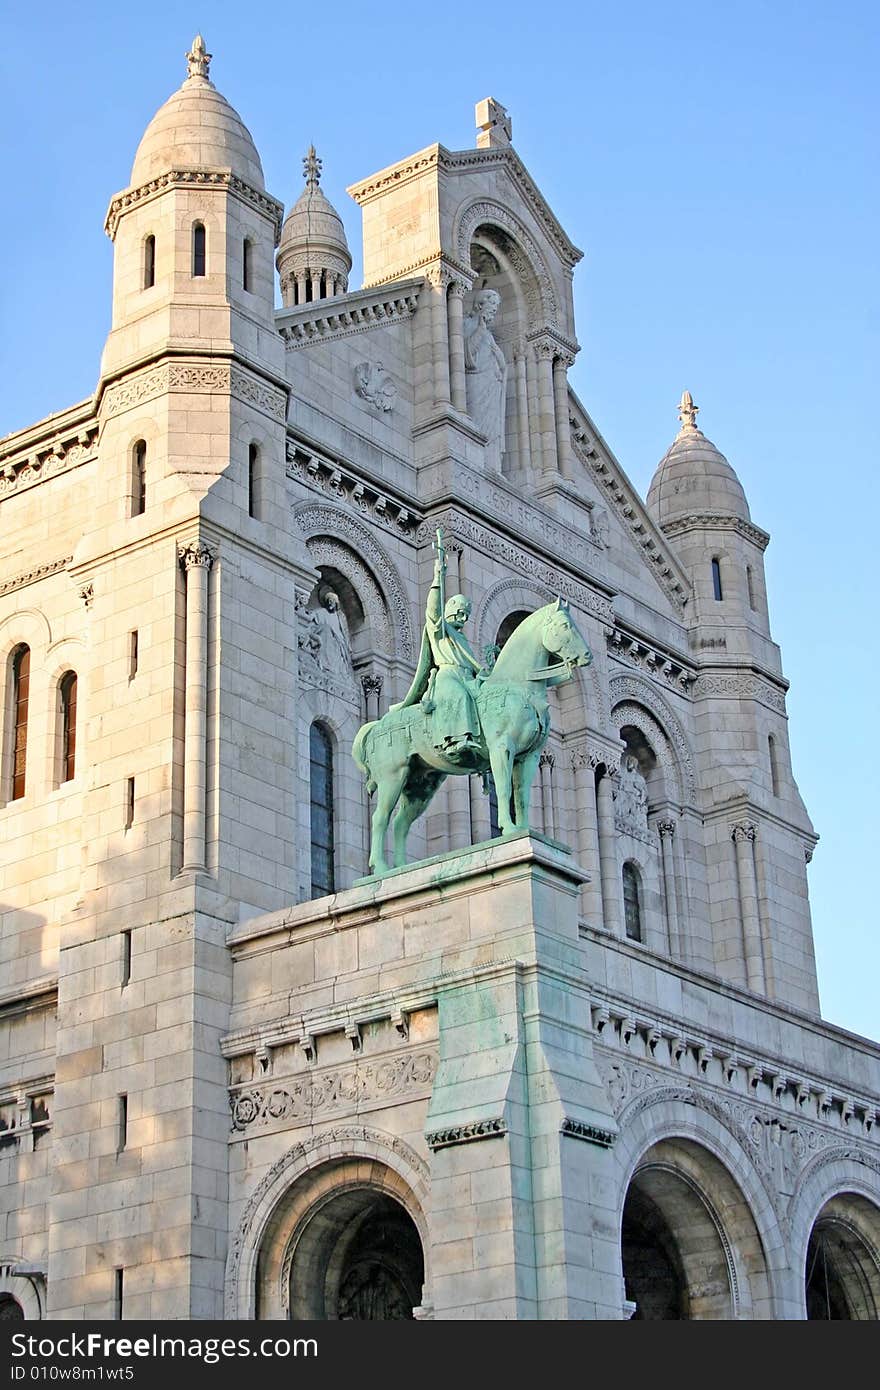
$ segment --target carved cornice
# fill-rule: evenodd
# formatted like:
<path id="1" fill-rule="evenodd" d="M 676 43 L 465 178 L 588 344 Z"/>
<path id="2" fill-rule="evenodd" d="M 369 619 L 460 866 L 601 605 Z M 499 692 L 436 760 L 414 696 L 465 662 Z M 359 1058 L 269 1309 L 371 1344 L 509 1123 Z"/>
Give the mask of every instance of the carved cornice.
<path id="1" fill-rule="evenodd" d="M 427 1146 L 434 1152 L 440 1149 L 472 1142 L 505 1137 L 507 1133 L 507 1125 L 503 1117 L 499 1117 L 425 1133 Z"/>
<path id="2" fill-rule="evenodd" d="M 421 514 L 363 479 L 346 466 L 329 459 L 293 435 L 288 435 L 286 450 L 286 476 L 300 483 L 319 494 L 332 498 L 335 502 L 352 505 L 365 519 L 382 524 L 389 531 L 410 535 L 421 520 Z"/>
<path id="3" fill-rule="evenodd" d="M 45 563 L 30 570 L 0 581 L 0 597 L 36 582 L 65 569 L 72 562 L 73 556 L 67 556 Z"/>
<path id="4" fill-rule="evenodd" d="M 416 312 L 422 279 L 394 282 L 380 287 L 280 311 L 275 317 L 276 327 L 288 350 L 296 350 L 313 344 L 347 337 L 353 334 L 406 321 Z"/>
<path id="5" fill-rule="evenodd" d="M 151 199 L 173 187 L 198 187 L 224 188 L 270 219 L 274 226 L 274 246 L 279 244 L 284 213 L 283 205 L 264 191 L 259 190 L 229 171 L 200 169 L 173 169 L 147 182 L 117 194 L 111 201 L 104 228 L 107 235 L 114 241 L 121 216 L 132 207 Z"/>
<path id="6" fill-rule="evenodd" d="M 778 683 L 754 671 L 717 669 L 699 674 L 693 683 L 692 694 L 694 699 L 714 698 L 755 699 L 782 714 L 786 714 L 785 692 L 788 688 L 788 682 L 780 678 Z"/>
<path id="7" fill-rule="evenodd" d="M 0 452 L 0 500 L 46 481 L 94 459 L 97 451 L 98 426 L 96 421 L 91 420 L 78 426 L 53 431 L 52 436 L 40 438 L 38 430 L 22 432 L 29 441 L 27 449 L 21 449 L 21 435 L 12 437 L 7 446 L 8 452 Z"/>
<path id="8" fill-rule="evenodd" d="M 249 403 L 279 423 L 286 421 L 287 399 L 284 391 L 228 363 L 171 362 L 163 362 L 127 376 L 108 386 L 103 394 L 101 405 L 102 417 L 114 416 L 168 392 L 227 394 Z"/>
<path id="9" fill-rule="evenodd" d="M 597 593 L 564 572 L 526 551 L 502 535 L 458 511 L 449 510 L 432 516 L 421 523 L 415 537 L 417 544 L 424 544 L 431 538 L 438 526 L 442 526 L 444 533 L 464 541 L 503 561 L 507 565 L 544 585 L 554 593 L 568 599 L 584 612 L 591 613 L 607 624 L 613 623 L 613 604 L 605 594 Z"/>
<path id="10" fill-rule="evenodd" d="M 762 551 L 766 549 L 770 539 L 770 535 L 755 525 L 740 518 L 724 514 L 693 514 L 662 525 L 661 530 L 668 537 L 678 536 L 695 529 L 704 530 L 721 530 L 732 531 L 751 542 Z"/>
<path id="11" fill-rule="evenodd" d="M 653 645 L 648 643 L 615 625 L 614 630 L 606 634 L 609 653 L 644 671 L 649 676 L 662 677 L 668 686 L 673 687 L 687 695 L 696 678 L 694 671 L 675 658 Z"/>
<path id="12" fill-rule="evenodd" d="M 560 1133 L 566 1136 L 592 1143 L 605 1148 L 612 1146 L 616 1137 L 613 1131 L 604 1129 L 566 1117 L 563 1121 Z"/>
<path id="13" fill-rule="evenodd" d="M 583 408 L 574 393 L 569 389 L 570 417 L 573 449 L 608 499 L 611 507 L 642 553 L 662 589 L 677 612 L 683 614 L 690 595 L 690 584 L 686 574 L 661 533 L 654 525 L 625 475 L 595 433 Z"/>

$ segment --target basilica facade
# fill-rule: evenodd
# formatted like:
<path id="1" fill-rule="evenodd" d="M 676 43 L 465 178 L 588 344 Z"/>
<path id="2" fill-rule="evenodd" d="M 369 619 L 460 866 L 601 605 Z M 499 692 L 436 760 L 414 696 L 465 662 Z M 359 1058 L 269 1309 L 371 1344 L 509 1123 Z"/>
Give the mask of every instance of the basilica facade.
<path id="1" fill-rule="evenodd" d="M 93 396 L 0 441 L 0 739 L 0 1318 L 875 1319 L 880 1315 L 880 1048 L 820 1019 L 809 907 L 808 866 L 817 839 L 791 770 L 782 661 L 771 634 L 761 530 L 734 469 L 699 427 L 695 401 L 684 391 L 672 442 L 643 501 L 567 381 L 578 350 L 571 283 L 580 255 L 515 151 L 507 111 L 491 98 L 478 104 L 476 148 L 452 152 L 438 143 L 350 186 L 363 218 L 364 286 L 350 288 L 351 252 L 312 148 L 290 212 L 267 191 L 253 138 L 210 79 L 210 55 L 197 37 L 182 84 L 151 120 L 105 222 L 114 250 L 112 321 Z M 550 693 L 550 731 L 535 773 L 529 833 L 499 834 L 507 809 L 480 776 L 448 776 L 411 832 L 408 865 L 370 877 L 371 794 L 351 752 L 359 729 L 405 698 L 417 667 L 438 529 L 447 552 L 447 592 L 469 598 L 468 643 L 487 667 L 528 616 L 561 598 L 593 657 Z"/>

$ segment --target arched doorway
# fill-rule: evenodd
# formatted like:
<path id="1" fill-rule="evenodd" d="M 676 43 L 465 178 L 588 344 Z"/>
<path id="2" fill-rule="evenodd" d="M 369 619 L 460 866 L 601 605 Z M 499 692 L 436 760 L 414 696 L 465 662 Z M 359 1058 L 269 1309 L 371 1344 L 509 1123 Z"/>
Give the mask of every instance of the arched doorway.
<path id="1" fill-rule="evenodd" d="M 414 1310 L 421 1302 L 424 1273 L 424 1260 L 418 1230 L 403 1206 L 392 1197 L 369 1187 L 356 1187 L 331 1196 L 310 1211 L 294 1239 L 290 1263 L 290 1318 L 312 1320 L 412 1320 Z"/>
<path id="2" fill-rule="evenodd" d="M 8 1293 L 0 1293 L 0 1320 L 7 1320 L 16 1321 L 25 1320 L 25 1315 L 21 1305 L 15 1297 Z"/>
<path id="3" fill-rule="evenodd" d="M 880 1316 L 880 1265 L 874 1239 L 880 1232 L 880 1212 L 855 1194 L 843 1194 L 826 1203 L 814 1224 L 809 1239 L 805 1268 L 805 1290 L 806 1316 L 808 1320 L 878 1320 Z"/>

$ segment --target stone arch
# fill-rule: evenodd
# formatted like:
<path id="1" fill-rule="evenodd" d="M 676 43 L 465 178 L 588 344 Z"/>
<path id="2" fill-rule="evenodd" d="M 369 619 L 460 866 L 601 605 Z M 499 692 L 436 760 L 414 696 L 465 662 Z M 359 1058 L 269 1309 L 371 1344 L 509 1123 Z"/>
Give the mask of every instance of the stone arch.
<path id="1" fill-rule="evenodd" d="M 478 198 L 460 208 L 456 216 L 453 233 L 457 258 L 462 265 L 470 265 L 470 248 L 478 229 L 483 226 L 499 228 L 506 236 L 505 253 L 518 275 L 526 300 L 533 327 L 558 325 L 559 314 L 557 297 L 545 258 L 537 243 L 523 222 L 509 209 L 497 202 L 484 198 Z"/>
<path id="2" fill-rule="evenodd" d="M 731 1304 L 730 1316 L 763 1319 L 794 1315 L 782 1311 L 789 1278 L 786 1237 L 776 1207 L 772 1181 L 755 1168 L 746 1134 L 721 1104 L 692 1090 L 663 1088 L 635 1096 L 617 1117 L 621 1132 L 613 1150 L 619 1176 L 618 1230 L 622 1232 L 624 1209 L 630 1185 L 641 1165 L 652 1164 L 672 1167 L 685 1185 L 703 1201 L 731 1273 Z"/>
<path id="3" fill-rule="evenodd" d="M 23 608 L 9 614 L 0 621 L 0 660 L 5 660 L 14 648 L 24 642 L 33 651 L 41 647 L 45 650 L 49 650 L 52 644 L 52 630 L 48 619 L 39 609 Z"/>
<path id="4" fill-rule="evenodd" d="M 225 1289 L 225 1319 L 255 1319 L 258 1265 L 267 1234 L 272 1235 L 276 1274 L 275 1285 L 280 1310 L 283 1301 L 284 1263 L 289 1240 L 295 1235 L 297 1223 L 321 1196 L 329 1173 L 346 1184 L 354 1177 L 348 1165 L 354 1164 L 355 1173 L 373 1175 L 376 1185 L 401 1204 L 417 1228 L 426 1262 L 424 1286 L 426 1302 L 431 1281 L 427 1262 L 431 1251 L 425 1214 L 429 1195 L 429 1171 L 423 1160 L 402 1139 L 377 1130 L 348 1126 L 329 1130 L 292 1147 L 269 1169 L 246 1204 L 227 1258 Z M 277 1309 L 263 1316 L 286 1316 Z M 282 1215 L 288 1224 L 282 1230 L 280 1222 Z M 274 1217 L 277 1225 L 269 1231 Z"/>
<path id="5" fill-rule="evenodd" d="M 880 1204 L 878 1200 L 879 1161 L 857 1149 L 841 1146 L 819 1154 L 811 1160 L 803 1171 L 788 1206 L 794 1269 L 800 1274 L 800 1317 L 807 1315 L 805 1277 L 812 1233 L 822 1224 L 841 1231 L 854 1261 L 858 1259 L 861 1269 L 852 1271 L 854 1282 L 860 1285 L 851 1315 L 860 1320 L 880 1318 Z"/>
<path id="6" fill-rule="evenodd" d="M 696 790 L 693 762 L 689 741 L 679 720 L 667 702 L 646 682 L 635 676 L 614 677 L 610 683 L 610 701 L 612 722 L 617 726 L 623 721 L 631 724 L 640 729 L 655 752 L 659 764 L 670 778 L 677 793 L 677 799 L 691 806 L 695 806 Z"/>
<path id="7" fill-rule="evenodd" d="M 22 1310 L 25 1320 L 33 1321 L 46 1319 L 46 1299 L 45 1276 L 32 1270 L 25 1271 L 20 1269 L 16 1261 L 4 1261 L 0 1258 L 0 1297 L 10 1297 L 16 1301 Z"/>
<path id="8" fill-rule="evenodd" d="M 414 658 L 413 627 L 408 597 L 395 565 L 367 528 L 343 510 L 324 504 L 305 503 L 294 508 L 294 519 L 305 537 L 308 550 L 315 566 L 325 565 L 337 569 L 356 587 L 378 645 L 389 660 L 398 656 L 411 663 Z"/>

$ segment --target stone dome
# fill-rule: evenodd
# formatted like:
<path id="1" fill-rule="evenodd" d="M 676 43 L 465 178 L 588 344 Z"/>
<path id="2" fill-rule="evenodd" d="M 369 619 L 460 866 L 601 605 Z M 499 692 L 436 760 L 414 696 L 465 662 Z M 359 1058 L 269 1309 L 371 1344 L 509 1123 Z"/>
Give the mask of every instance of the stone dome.
<path id="1" fill-rule="evenodd" d="M 307 297 L 315 300 L 345 291 L 352 261 L 342 220 L 320 187 L 321 162 L 312 146 L 304 160 L 305 188 L 283 223 L 276 263 L 280 274 L 285 304 L 289 303 L 302 302 L 295 295 L 297 278 L 301 281 L 307 276 L 314 287 Z M 316 293 L 323 276 L 324 290 Z"/>
<path id="2" fill-rule="evenodd" d="M 697 409 L 689 392 L 684 392 L 679 405 L 681 429 L 657 467 L 648 491 L 646 503 L 649 515 L 662 527 L 686 516 L 704 514 L 733 516 L 750 522 L 750 514 L 744 491 L 734 470 L 723 455 L 695 424 Z"/>
<path id="3" fill-rule="evenodd" d="M 187 59 L 189 74 L 180 89 L 171 96 L 152 118 L 138 146 L 131 173 L 131 186 L 138 186 L 174 168 L 204 168 L 229 170 L 252 187 L 263 190 L 265 186 L 261 162 L 252 138 L 238 114 L 208 79 L 210 58 L 201 36 L 197 35 Z"/>

